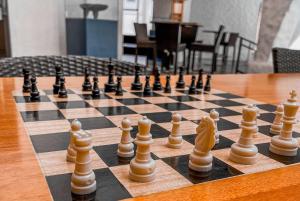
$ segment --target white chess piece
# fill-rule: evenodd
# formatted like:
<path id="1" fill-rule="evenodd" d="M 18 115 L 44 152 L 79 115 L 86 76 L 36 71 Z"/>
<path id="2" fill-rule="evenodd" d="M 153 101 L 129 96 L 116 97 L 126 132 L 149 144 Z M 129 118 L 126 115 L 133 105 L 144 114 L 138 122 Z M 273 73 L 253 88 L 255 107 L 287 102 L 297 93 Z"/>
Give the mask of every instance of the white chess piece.
<path id="1" fill-rule="evenodd" d="M 182 116 L 178 113 L 173 113 L 172 118 L 172 129 L 170 134 L 168 138 L 168 141 L 167 146 L 171 148 L 175 148 L 177 149 L 181 148 L 183 139 L 182 138 L 181 129 L 180 131 L 180 126 L 182 118 Z"/>
<path id="2" fill-rule="evenodd" d="M 91 134 L 83 130 L 81 130 L 76 132 L 75 147 L 76 152 L 77 150 L 77 155 L 75 165 L 75 169 L 73 175 L 72 173 L 71 182 L 71 189 L 72 193 L 80 195 L 84 195 L 92 193 L 96 191 L 96 184 L 95 175 L 92 169 L 92 160 L 90 156 L 90 151 L 92 148 L 92 138 Z"/>
<path id="3" fill-rule="evenodd" d="M 258 137 L 258 130 L 259 132 L 258 128 L 257 117 L 261 116 L 260 115 L 260 111 L 259 108 L 255 105 L 252 106 L 255 107 L 255 108 L 257 112 L 255 120 L 256 128 L 256 130 L 253 130 L 254 132 L 252 136 L 253 137 L 255 138 Z"/>
<path id="4" fill-rule="evenodd" d="M 215 144 L 218 144 L 219 142 L 219 135 L 221 134 L 219 134 L 217 122 L 219 121 L 219 113 L 214 109 L 213 108 L 210 112 L 210 117 L 214 120 L 216 129 L 215 130 L 215 136 L 216 140 Z"/>
<path id="5" fill-rule="evenodd" d="M 279 135 L 282 128 L 282 124 L 283 126 L 282 120 L 284 108 L 282 104 L 281 104 L 277 106 L 275 113 L 275 117 L 272 126 L 271 124 L 270 133 L 275 135 Z"/>
<path id="6" fill-rule="evenodd" d="M 149 182 L 154 180 L 155 178 L 155 171 L 156 165 L 155 161 L 151 158 L 150 150 L 150 146 L 153 142 L 152 135 L 150 134 L 151 122 L 147 117 L 143 117 L 138 123 L 138 129 L 139 131 L 135 140 L 135 144 L 137 145 L 136 156 L 131 160 L 130 165 L 129 178 L 134 181 L 141 182 Z"/>
<path id="7" fill-rule="evenodd" d="M 213 157 L 211 153 L 211 149 L 214 147 L 215 143 L 215 122 L 209 117 L 203 117 L 200 122 L 198 127 L 196 129 L 197 136 L 195 140 L 195 146 L 193 152 L 190 156 L 189 161 L 189 168 L 195 171 L 202 172 L 207 172 L 211 170 L 212 169 L 212 165 Z"/>
<path id="8" fill-rule="evenodd" d="M 242 130 L 240 137 L 237 143 L 234 143 L 231 147 L 229 158 L 230 160 L 239 164 L 244 164 L 246 165 L 255 164 L 257 160 L 257 156 L 258 150 L 253 141 L 253 134 L 256 132 L 257 128 L 256 123 L 257 109 L 254 105 L 250 105 L 248 106 L 243 108 L 243 116 L 242 114 L 243 119 L 240 126 Z"/>
<path id="9" fill-rule="evenodd" d="M 75 144 L 74 146 L 75 140 L 75 133 L 80 130 L 81 130 L 81 125 L 80 121 L 79 121 L 76 119 L 71 122 L 70 137 L 70 142 L 68 147 L 67 152 L 66 160 L 69 162 L 73 162 L 75 163 L 77 153 L 75 149 L 74 148 Z"/>
<path id="10" fill-rule="evenodd" d="M 121 142 L 119 143 L 117 152 L 118 156 L 123 157 L 133 157 L 134 155 L 134 149 L 133 140 L 131 137 L 130 132 L 132 129 L 131 125 L 131 121 L 126 117 L 122 120 L 121 127 L 122 133 Z"/>
<path id="11" fill-rule="evenodd" d="M 283 124 L 280 134 L 272 137 L 269 149 L 272 152 L 279 155 L 288 156 L 295 156 L 297 155 L 298 145 L 298 141 L 292 136 L 293 126 L 296 122 L 296 114 L 299 107 L 299 104 L 296 97 L 297 95 L 295 91 L 293 90 L 290 94 L 290 98 L 283 104 L 284 106 Z"/>

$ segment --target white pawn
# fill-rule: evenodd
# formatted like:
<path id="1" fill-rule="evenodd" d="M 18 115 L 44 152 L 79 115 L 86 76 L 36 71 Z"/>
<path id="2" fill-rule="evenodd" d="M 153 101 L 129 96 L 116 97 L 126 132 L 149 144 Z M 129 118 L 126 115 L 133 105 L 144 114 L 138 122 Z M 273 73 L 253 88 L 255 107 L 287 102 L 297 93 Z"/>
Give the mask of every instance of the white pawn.
<path id="1" fill-rule="evenodd" d="M 283 104 L 284 106 L 284 112 L 283 121 L 282 119 L 283 125 L 280 134 L 272 137 L 270 145 L 269 150 L 273 153 L 284 156 L 295 156 L 297 155 L 298 147 L 298 143 L 297 139 L 293 138 L 292 134 L 293 130 L 293 126 L 296 122 L 296 116 L 299 106 L 299 104 L 296 97 L 297 95 L 295 91 L 293 90 L 290 94 L 290 98 Z"/>
<path id="2" fill-rule="evenodd" d="M 139 182 L 149 182 L 154 180 L 155 178 L 155 171 L 156 165 L 155 161 L 151 158 L 150 151 L 150 146 L 153 142 L 152 135 L 150 134 L 151 122 L 147 117 L 143 117 L 138 123 L 138 129 L 139 131 L 135 140 L 135 144 L 137 145 L 136 156 L 131 160 L 130 165 L 129 178 L 134 181 Z"/>
<path id="3" fill-rule="evenodd" d="M 256 126 L 256 130 L 254 130 L 254 132 L 252 136 L 255 138 L 259 137 L 258 136 L 258 130 L 259 132 L 258 128 L 257 124 L 258 125 L 257 121 L 257 117 L 261 116 L 260 115 L 260 111 L 259 108 L 255 105 L 252 106 L 256 109 L 257 114 L 256 115 L 255 122 Z"/>
<path id="4" fill-rule="evenodd" d="M 277 106 L 275 113 L 275 118 L 272 125 L 271 124 L 270 133 L 275 135 L 279 135 L 282 128 L 283 122 L 282 124 L 283 111 L 284 109 L 282 104 L 281 104 Z"/>
<path id="5" fill-rule="evenodd" d="M 234 143 L 231 147 L 229 158 L 230 160 L 239 164 L 243 164 L 248 165 L 255 164 L 257 160 L 257 156 L 258 150 L 253 141 L 253 135 L 257 130 L 256 120 L 257 116 L 257 107 L 253 106 L 254 105 L 250 105 L 248 106 L 243 108 L 243 116 L 242 114 L 243 119 L 240 126 L 242 130 L 240 137 L 237 143 Z"/>
<path id="6" fill-rule="evenodd" d="M 75 149 L 74 150 L 75 143 L 74 145 L 75 141 L 75 137 L 76 139 L 75 133 L 80 130 L 81 130 L 81 125 L 80 120 L 79 122 L 76 118 L 75 120 L 73 120 L 71 124 L 70 137 L 70 142 L 68 147 L 67 152 L 66 160 L 69 162 L 75 162 L 77 153 Z"/>
<path id="7" fill-rule="evenodd" d="M 121 141 L 118 146 L 117 155 L 120 157 L 125 157 L 125 158 L 134 156 L 134 149 L 133 140 L 131 137 L 130 132 L 132 129 L 131 125 L 131 121 L 126 117 L 122 120 L 121 127 L 122 125 L 121 131 L 122 129 L 122 134 Z"/>
<path id="8" fill-rule="evenodd" d="M 168 138 L 168 142 L 167 145 L 168 147 L 177 149 L 181 148 L 183 139 L 182 138 L 181 129 L 180 131 L 180 126 L 182 118 L 182 116 L 178 113 L 173 113 L 172 118 L 172 129 L 170 134 Z"/>
<path id="9" fill-rule="evenodd" d="M 217 122 L 219 121 L 219 113 L 214 109 L 213 108 L 210 112 L 210 117 L 214 120 L 216 129 L 215 130 L 215 136 L 216 140 L 215 144 L 218 144 L 219 142 L 219 135 L 221 134 L 219 134 Z"/>
<path id="10" fill-rule="evenodd" d="M 195 147 L 192 154 L 190 155 L 189 160 L 189 168 L 195 171 L 202 172 L 207 172 L 211 170 L 212 169 L 212 165 L 213 157 L 211 153 L 211 149 L 214 147 L 215 143 L 215 122 L 209 117 L 203 117 L 200 122 L 199 126 L 196 129 L 197 136 L 195 140 Z"/>
<path id="11" fill-rule="evenodd" d="M 85 131 L 81 130 L 76 132 L 75 147 L 75 149 L 77 152 L 75 167 L 74 173 L 72 174 L 71 181 L 71 189 L 72 193 L 79 195 L 84 195 L 92 193 L 96 191 L 96 184 L 95 175 L 92 169 L 92 160 L 90 156 L 90 151 L 92 148 L 92 138 L 91 134 Z"/>

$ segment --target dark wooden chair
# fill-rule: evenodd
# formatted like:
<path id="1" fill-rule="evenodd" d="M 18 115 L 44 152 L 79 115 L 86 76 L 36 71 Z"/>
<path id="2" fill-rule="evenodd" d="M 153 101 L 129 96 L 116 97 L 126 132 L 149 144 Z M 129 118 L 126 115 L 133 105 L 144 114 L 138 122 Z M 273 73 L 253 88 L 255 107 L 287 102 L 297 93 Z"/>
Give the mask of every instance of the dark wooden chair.
<path id="1" fill-rule="evenodd" d="M 174 63 L 173 61 L 174 67 L 174 73 L 177 74 L 178 58 L 178 54 L 181 50 L 184 54 L 184 64 L 185 62 L 185 51 L 186 45 L 182 43 L 181 42 L 181 27 L 180 23 L 170 22 L 167 23 L 163 22 L 155 22 L 156 41 L 157 45 L 157 49 L 160 54 L 163 58 L 164 57 L 167 62 L 169 64 L 173 53 L 175 54 Z M 169 68 L 169 66 L 165 67 Z"/>
<path id="2" fill-rule="evenodd" d="M 284 48 L 273 48 L 272 52 L 273 56 L 273 60 L 274 70 L 275 73 L 299 73 L 300 71 L 300 50 L 292 50 Z"/>
<path id="3" fill-rule="evenodd" d="M 192 64 L 192 68 L 194 68 L 194 62 L 195 52 L 198 51 L 202 53 L 203 52 L 207 52 L 212 53 L 213 57 L 212 58 L 212 64 L 211 73 L 213 73 L 216 71 L 217 67 L 217 60 L 219 53 L 221 42 L 224 32 L 225 27 L 222 25 L 220 26 L 215 38 L 214 44 L 205 44 L 197 42 L 193 43 L 192 44 L 191 51 L 193 51 Z"/>
<path id="4" fill-rule="evenodd" d="M 232 69 L 234 69 L 236 53 L 236 44 L 239 38 L 239 33 L 230 33 L 226 32 L 228 33 L 224 33 L 221 42 L 221 46 L 223 46 L 223 53 L 222 58 L 223 66 L 225 66 L 227 65 L 228 55 L 229 48 L 231 47 L 233 48 L 232 63 Z"/>
<path id="5" fill-rule="evenodd" d="M 146 49 L 150 49 L 152 50 L 153 64 L 153 73 L 156 69 L 156 61 L 157 57 L 156 42 L 152 40 L 149 39 L 147 32 L 147 25 L 145 24 L 134 23 L 135 30 L 136 34 L 136 43 L 137 45 L 135 55 L 135 61 L 137 64 L 138 57 L 138 53 L 139 49 L 143 48 Z M 146 66 L 148 66 L 148 53 L 147 56 L 146 62 L 147 62 Z"/>
<path id="6" fill-rule="evenodd" d="M 190 70 L 191 48 L 193 42 L 194 43 L 196 40 L 198 29 L 198 24 L 194 23 L 183 23 L 181 26 L 181 43 L 186 44 L 186 48 L 188 51 L 187 71 L 188 74 Z M 196 41 L 199 42 L 203 42 L 201 41 Z"/>

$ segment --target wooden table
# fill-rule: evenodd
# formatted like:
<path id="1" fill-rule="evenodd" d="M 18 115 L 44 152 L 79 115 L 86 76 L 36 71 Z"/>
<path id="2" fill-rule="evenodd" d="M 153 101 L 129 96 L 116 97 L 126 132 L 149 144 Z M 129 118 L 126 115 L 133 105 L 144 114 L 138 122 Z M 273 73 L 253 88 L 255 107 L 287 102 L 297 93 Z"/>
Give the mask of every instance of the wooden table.
<path id="1" fill-rule="evenodd" d="M 37 161 L 31 144 L 22 122 L 22 120 L 16 108 L 11 92 L 22 87 L 22 78 L 0 78 L 0 105 L 1 109 L 0 118 L 0 168 L 1 172 L 0 187 L 0 200 L 25 200 L 46 201 L 51 200 L 50 193 Z M 197 185 L 194 186 L 133 199 L 134 200 L 197 200 L 247 200 L 300 200 L 300 165 L 294 165 L 286 168 L 278 169 L 260 173 L 240 176 L 233 178 L 220 180 Z M 289 91 L 294 89 L 300 94 L 299 84 L 300 82 L 300 74 L 262 74 L 250 75 L 214 75 L 212 81 L 213 88 L 219 89 L 247 97 L 266 102 L 276 104 L 286 99 Z M 42 89 L 51 88 L 55 78 L 38 78 L 38 86 Z M 67 87 L 81 87 L 82 82 L 82 78 L 71 77 L 66 79 Z M 124 77 L 123 86 L 129 86 L 133 77 Z M 107 78 L 100 78 L 102 84 Z M 190 80 L 190 76 L 185 76 L 186 81 Z M 172 84 L 177 80 L 173 77 Z"/>

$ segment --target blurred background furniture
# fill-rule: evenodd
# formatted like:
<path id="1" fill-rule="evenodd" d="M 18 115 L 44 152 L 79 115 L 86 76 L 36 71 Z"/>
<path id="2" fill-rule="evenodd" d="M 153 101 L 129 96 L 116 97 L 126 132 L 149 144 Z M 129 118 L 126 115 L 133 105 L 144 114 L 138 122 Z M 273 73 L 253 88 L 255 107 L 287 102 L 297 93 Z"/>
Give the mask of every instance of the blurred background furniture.
<path id="1" fill-rule="evenodd" d="M 277 73 L 299 73 L 300 71 L 300 50 L 293 50 L 282 48 L 273 48 L 272 52 L 273 56 L 274 72 Z"/>
<path id="2" fill-rule="evenodd" d="M 223 46 L 223 51 L 222 60 L 223 66 L 224 68 L 227 64 L 228 58 L 228 52 L 230 47 L 234 48 L 233 49 L 232 58 L 232 69 L 234 69 L 234 67 L 236 56 L 236 45 L 238 41 L 239 37 L 239 33 L 231 33 L 226 32 L 223 36 L 221 42 L 221 46 Z"/>

